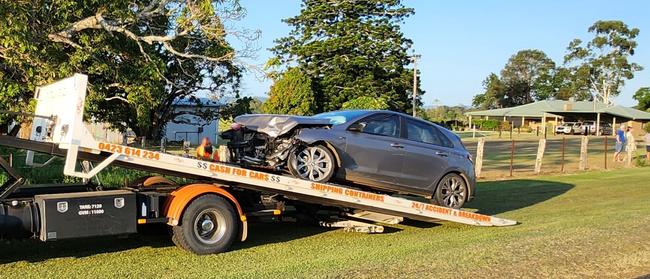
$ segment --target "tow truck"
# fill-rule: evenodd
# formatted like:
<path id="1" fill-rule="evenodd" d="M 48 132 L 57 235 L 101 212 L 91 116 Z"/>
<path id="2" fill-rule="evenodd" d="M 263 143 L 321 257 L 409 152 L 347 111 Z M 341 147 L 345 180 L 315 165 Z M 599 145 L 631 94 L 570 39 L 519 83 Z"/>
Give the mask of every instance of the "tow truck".
<path id="1" fill-rule="evenodd" d="M 139 225 L 161 223 L 171 226 L 171 239 L 179 247 L 197 254 L 209 254 L 227 251 L 233 242 L 247 239 L 249 218 L 266 214 L 278 215 L 288 208 L 330 208 L 338 212 L 336 219 L 322 219 L 319 224 L 328 227 L 342 227 L 348 230 L 375 233 L 383 231 L 383 224 L 397 224 L 406 218 L 427 222 L 447 221 L 476 226 L 513 226 L 516 221 L 460 210 L 443 207 L 402 197 L 373 192 L 346 185 L 313 182 L 278 173 L 244 167 L 227 162 L 213 162 L 97 140 L 89 132 L 83 121 L 87 82 L 87 75 L 76 74 L 71 77 L 37 88 L 35 95 L 36 104 L 29 140 L 0 134 L 0 146 L 27 150 L 27 164 L 36 167 L 48 164 L 36 164 L 33 159 L 34 152 L 64 159 L 63 174 L 89 181 L 109 166 L 114 166 L 154 173 L 159 176 L 143 177 L 126 186 L 99 188 L 90 183 L 53 185 L 30 185 L 7 161 L 0 157 L 0 166 L 10 178 L 0 188 L 0 234 L 4 237 L 34 237 L 44 241 L 138 233 Z M 180 185 L 163 176 L 181 177 L 192 183 Z"/>

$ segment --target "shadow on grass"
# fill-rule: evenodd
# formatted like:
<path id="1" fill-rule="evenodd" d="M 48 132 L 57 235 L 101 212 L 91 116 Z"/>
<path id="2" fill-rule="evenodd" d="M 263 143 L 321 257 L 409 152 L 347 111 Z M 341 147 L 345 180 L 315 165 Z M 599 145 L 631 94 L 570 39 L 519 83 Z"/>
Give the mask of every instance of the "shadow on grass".
<path id="1" fill-rule="evenodd" d="M 315 235 L 329 231 L 335 230 L 338 228 L 329 228 L 321 227 L 308 223 L 300 222 L 296 223 L 284 222 L 276 222 L 272 223 L 253 223 L 249 225 L 249 234 L 247 240 L 243 242 L 235 242 L 231 250 L 236 250 L 250 248 L 263 245 L 275 243 L 280 243 L 298 239 Z"/>
<path id="2" fill-rule="evenodd" d="M 144 247 L 161 248 L 174 246 L 167 225 L 147 225 L 139 228 L 139 234 L 118 237 L 114 236 L 64 240 L 53 242 L 44 242 L 34 239 L 0 240 L 0 250 L 3 254 L 0 258 L 0 265 L 19 261 L 26 261 L 32 263 L 58 258 L 72 257 L 81 258 L 106 253 L 120 252 Z M 236 241 L 230 250 L 238 250 L 268 244 L 285 242 L 310 236 L 337 229 L 320 227 L 304 223 L 275 222 L 277 223 L 254 223 L 249 225 L 249 234 L 247 240 L 243 242 Z"/>
<path id="3" fill-rule="evenodd" d="M 575 185 L 553 181 L 549 181 L 528 179 L 516 179 L 512 180 L 488 182 L 480 182 L 477 186 L 476 198 L 472 202 L 468 203 L 468 207 L 479 209 L 479 213 L 488 215 L 492 215 L 520 209 L 535 205 L 561 195 L 575 187 Z"/>
<path id="4" fill-rule="evenodd" d="M 0 240 L 0 250 L 3 254 L 0 258 L 0 264 L 4 264 L 18 261 L 37 262 L 58 258 L 71 257 L 80 258 L 99 254 L 116 252 L 145 247 L 155 247 L 153 248 L 165 247 L 174 245 L 169 237 L 166 225 L 150 225 L 143 228 L 139 234 L 124 236 L 110 236 L 63 240 L 52 242 L 42 242 L 36 239 L 20 239 Z"/>

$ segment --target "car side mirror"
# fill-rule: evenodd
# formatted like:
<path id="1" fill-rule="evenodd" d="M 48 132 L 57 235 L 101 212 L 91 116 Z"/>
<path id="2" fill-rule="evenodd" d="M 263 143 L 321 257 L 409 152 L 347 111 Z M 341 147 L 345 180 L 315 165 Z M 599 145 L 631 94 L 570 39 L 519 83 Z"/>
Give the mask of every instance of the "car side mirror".
<path id="1" fill-rule="evenodd" d="M 363 122 L 358 122 L 349 126 L 348 129 L 349 131 L 358 132 L 362 132 L 365 127 L 366 127 L 367 123 Z"/>

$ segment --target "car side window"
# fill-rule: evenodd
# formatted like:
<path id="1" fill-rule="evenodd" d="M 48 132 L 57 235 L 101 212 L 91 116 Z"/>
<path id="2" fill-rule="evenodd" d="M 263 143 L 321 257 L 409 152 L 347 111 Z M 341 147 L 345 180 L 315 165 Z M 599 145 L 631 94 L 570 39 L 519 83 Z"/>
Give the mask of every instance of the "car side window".
<path id="1" fill-rule="evenodd" d="M 398 116 L 394 115 L 386 114 L 379 114 L 381 115 L 372 116 L 360 121 L 366 124 L 362 131 L 364 133 L 386 136 L 395 137 L 399 137 L 399 120 Z"/>
<path id="2" fill-rule="evenodd" d="M 453 145 L 449 139 L 445 136 L 435 127 L 431 125 L 418 121 L 407 119 L 406 123 L 407 131 L 407 139 L 409 140 L 431 144 L 448 147 L 453 147 Z"/>

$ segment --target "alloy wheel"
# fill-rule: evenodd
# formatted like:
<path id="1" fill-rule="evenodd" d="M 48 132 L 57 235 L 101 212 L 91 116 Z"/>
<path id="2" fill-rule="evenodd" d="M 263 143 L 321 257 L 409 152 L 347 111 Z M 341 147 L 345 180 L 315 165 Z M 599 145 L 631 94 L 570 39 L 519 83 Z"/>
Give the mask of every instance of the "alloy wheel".
<path id="1" fill-rule="evenodd" d="M 442 195 L 442 201 L 444 206 L 454 208 L 458 208 L 464 203 L 466 195 L 466 188 L 464 185 L 463 181 L 460 181 L 461 178 L 455 176 L 451 176 L 442 183 L 440 191 Z"/>
<path id="2" fill-rule="evenodd" d="M 296 170 L 299 176 L 304 179 L 308 179 L 314 181 L 319 181 L 330 174 L 333 168 L 333 161 L 328 152 L 321 146 L 309 146 L 298 153 L 296 157 Z"/>

